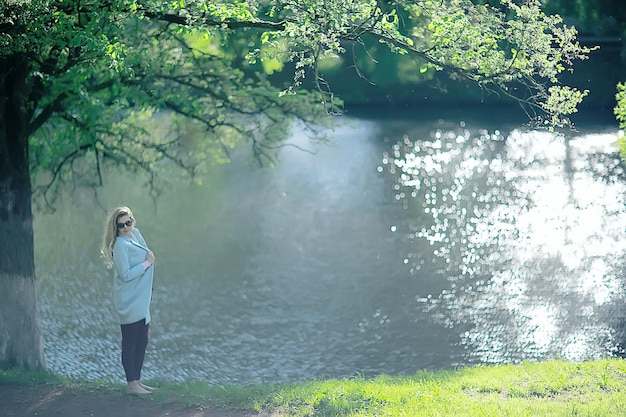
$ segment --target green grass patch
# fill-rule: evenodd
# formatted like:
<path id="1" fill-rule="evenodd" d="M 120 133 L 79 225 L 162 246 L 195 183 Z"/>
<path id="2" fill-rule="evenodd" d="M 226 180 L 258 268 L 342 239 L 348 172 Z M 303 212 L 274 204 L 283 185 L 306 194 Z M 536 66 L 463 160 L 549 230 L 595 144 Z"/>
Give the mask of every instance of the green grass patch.
<path id="1" fill-rule="evenodd" d="M 200 406 L 208 403 L 242 409 L 275 410 L 285 416 L 304 417 L 341 417 L 384 416 L 403 417 L 426 416 L 449 417 L 523 417 L 527 416 L 560 417 L 590 416 L 611 417 L 626 415 L 626 363 L 620 359 L 603 359 L 579 363 L 561 361 L 531 362 L 513 365 L 481 366 L 434 372 L 425 371 L 409 376 L 393 376 L 383 375 L 370 379 L 363 378 L 318 380 L 296 384 L 258 385 L 243 387 L 224 385 L 211 386 L 202 382 L 173 383 L 160 381 L 149 381 L 160 388 L 154 397 L 157 401 L 181 403 Z M 122 384 L 103 384 L 96 381 L 78 382 L 56 377 L 15 371 L 0 371 L 0 383 L 48 383 L 59 384 L 78 389 L 97 389 L 101 391 L 103 387 L 121 391 Z"/>
<path id="2" fill-rule="evenodd" d="M 46 371 L 39 370 L 37 371 L 30 371 L 18 368 L 5 370 L 0 369 L 0 384 L 13 384 L 31 386 L 31 385 L 54 384 L 58 384 L 62 382 L 63 378 L 55 375 Z"/>

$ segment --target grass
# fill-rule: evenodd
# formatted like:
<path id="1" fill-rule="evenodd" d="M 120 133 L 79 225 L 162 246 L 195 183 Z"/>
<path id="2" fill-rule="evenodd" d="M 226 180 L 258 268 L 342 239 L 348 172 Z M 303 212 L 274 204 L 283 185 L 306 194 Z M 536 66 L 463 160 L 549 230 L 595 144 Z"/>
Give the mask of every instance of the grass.
<path id="1" fill-rule="evenodd" d="M 160 387 L 155 399 L 159 401 L 184 403 L 188 405 L 200 405 L 208 403 L 244 409 L 265 409 L 278 411 L 285 416 L 310 417 L 351 417 L 374 416 L 412 417 L 420 416 L 455 417 L 523 417 L 527 416 L 556 417 L 592 416 L 597 417 L 626 416 L 626 362 L 619 359 L 603 359 L 579 363 L 558 360 L 510 365 L 468 367 L 450 371 L 423 371 L 411 376 L 392 376 L 384 375 L 371 379 L 360 378 L 350 379 L 315 380 L 297 384 L 257 385 L 247 387 L 225 386 L 210 386 L 201 382 L 172 383 L 160 381 L 151 381 Z M 79 390 L 106 389 L 120 391 L 120 385 L 95 381 L 82 382 L 70 381 L 50 374 L 13 371 L 0 371 L 0 383 L 61 384 Z"/>

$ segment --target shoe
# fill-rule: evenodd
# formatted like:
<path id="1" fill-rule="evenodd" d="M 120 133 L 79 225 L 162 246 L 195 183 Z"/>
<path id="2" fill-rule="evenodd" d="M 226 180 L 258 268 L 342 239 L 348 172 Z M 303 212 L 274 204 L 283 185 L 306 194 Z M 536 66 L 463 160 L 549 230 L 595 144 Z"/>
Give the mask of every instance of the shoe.
<path id="1" fill-rule="evenodd" d="M 150 386 L 146 385 L 140 381 L 139 380 L 139 385 L 146 390 L 151 391 L 155 391 L 157 388 Z"/>
<path id="2" fill-rule="evenodd" d="M 126 391 L 127 394 L 136 395 L 144 395 L 151 394 L 152 392 L 144 388 L 140 385 L 139 381 L 130 381 L 127 386 Z"/>

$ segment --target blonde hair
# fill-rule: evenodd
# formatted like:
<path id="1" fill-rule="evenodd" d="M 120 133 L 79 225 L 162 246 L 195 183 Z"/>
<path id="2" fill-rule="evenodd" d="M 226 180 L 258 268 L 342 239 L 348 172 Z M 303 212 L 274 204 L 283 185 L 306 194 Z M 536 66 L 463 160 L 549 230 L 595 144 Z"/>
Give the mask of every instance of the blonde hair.
<path id="1" fill-rule="evenodd" d="M 109 213 L 104 224 L 104 230 L 101 249 L 101 256 L 104 260 L 107 268 L 111 269 L 114 265 L 113 260 L 113 249 L 118 232 L 117 225 L 117 220 L 121 217 L 127 215 L 134 220 L 133 212 L 128 207 L 122 206 L 116 208 Z"/>

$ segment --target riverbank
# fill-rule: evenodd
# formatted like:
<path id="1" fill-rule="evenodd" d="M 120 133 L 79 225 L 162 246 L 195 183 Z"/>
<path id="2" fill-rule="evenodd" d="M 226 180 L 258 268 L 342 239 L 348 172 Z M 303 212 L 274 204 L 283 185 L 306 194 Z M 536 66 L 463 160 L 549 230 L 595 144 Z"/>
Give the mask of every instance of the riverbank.
<path id="1" fill-rule="evenodd" d="M 509 365 L 468 367 L 452 371 L 420 372 L 411 376 L 381 376 L 371 379 L 360 377 L 351 379 L 310 381 L 298 384 L 256 385 L 248 387 L 212 386 L 199 382 L 177 384 L 161 381 L 150 381 L 159 388 L 155 394 L 145 397 L 134 397 L 124 394 L 124 385 L 89 381 L 70 381 L 50 374 L 0 371 L 0 416 L 94 416 L 117 416 L 154 417 L 167 416 L 190 417 L 385 416 L 439 416 L 443 417 L 514 416 L 583 416 L 610 417 L 626 414 L 626 362 L 620 359 L 603 359 L 579 363 L 555 361 Z"/>

